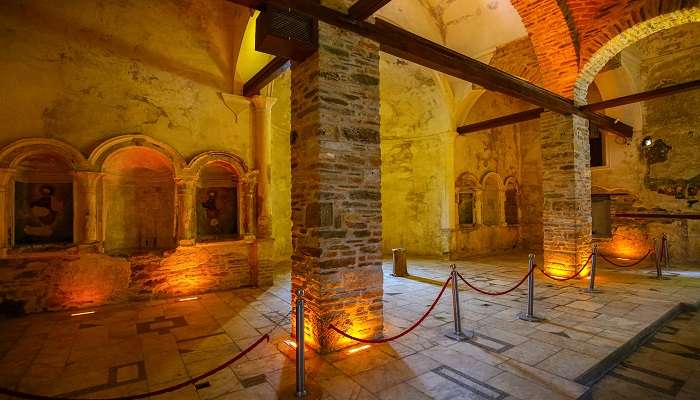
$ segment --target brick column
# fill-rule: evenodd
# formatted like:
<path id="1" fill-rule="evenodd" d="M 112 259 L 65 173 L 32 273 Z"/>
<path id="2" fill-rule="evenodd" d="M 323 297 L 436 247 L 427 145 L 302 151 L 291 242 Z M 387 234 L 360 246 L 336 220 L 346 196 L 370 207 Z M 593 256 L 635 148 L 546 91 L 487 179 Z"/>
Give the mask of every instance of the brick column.
<path id="1" fill-rule="evenodd" d="M 292 131 L 291 136 L 293 248 L 292 263 L 292 293 L 301 287 L 306 291 L 307 343 L 323 352 L 333 351 L 354 343 L 330 331 L 327 326 L 332 323 L 360 337 L 371 338 L 380 336 L 383 327 L 381 249 L 381 219 L 379 123 L 379 49 L 376 43 L 323 23 L 319 23 L 319 50 L 305 61 L 292 66 Z M 324 1 L 324 4 L 344 10 L 354 1 Z"/>
<path id="2" fill-rule="evenodd" d="M 548 271 L 563 276 L 571 275 L 569 271 L 577 270 L 590 254 L 592 237 L 591 226 L 591 190 L 590 157 L 588 121 L 577 116 L 567 116 L 551 112 L 544 112 L 540 118 L 540 127 L 542 135 L 543 181 L 543 196 L 544 264 Z"/>

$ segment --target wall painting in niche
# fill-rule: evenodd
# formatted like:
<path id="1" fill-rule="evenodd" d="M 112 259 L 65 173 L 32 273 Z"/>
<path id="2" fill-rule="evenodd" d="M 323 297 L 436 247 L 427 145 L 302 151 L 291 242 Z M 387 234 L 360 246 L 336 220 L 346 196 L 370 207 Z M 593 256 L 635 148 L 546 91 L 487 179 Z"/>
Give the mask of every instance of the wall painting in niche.
<path id="1" fill-rule="evenodd" d="M 459 225 L 469 225 L 474 223 L 473 208 L 474 194 L 469 192 L 460 192 L 458 198 L 458 205 Z"/>
<path id="2" fill-rule="evenodd" d="M 72 183 L 34 183 L 16 182 L 15 187 L 15 245 L 52 244 L 71 243 L 73 239 L 73 194 Z"/>
<path id="3" fill-rule="evenodd" d="M 238 234 L 237 211 L 237 197 L 235 188 L 216 187 L 198 188 L 197 199 L 197 226 L 198 238 L 204 240 L 215 240 L 236 237 Z"/>

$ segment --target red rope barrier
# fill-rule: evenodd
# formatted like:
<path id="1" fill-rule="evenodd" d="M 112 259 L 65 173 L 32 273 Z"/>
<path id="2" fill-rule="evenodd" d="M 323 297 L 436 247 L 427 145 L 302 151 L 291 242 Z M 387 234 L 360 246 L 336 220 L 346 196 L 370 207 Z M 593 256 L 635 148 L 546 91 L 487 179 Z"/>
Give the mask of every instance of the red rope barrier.
<path id="1" fill-rule="evenodd" d="M 625 265 L 616 263 L 607 258 L 606 256 L 601 254 L 601 256 L 604 260 L 613 265 L 619 267 L 624 268 L 628 268 L 633 267 L 641 263 L 642 262 L 651 254 L 652 250 L 650 249 L 641 259 L 637 260 L 631 264 Z"/>
<path id="2" fill-rule="evenodd" d="M 592 253 L 588 258 L 587 260 L 577 272 L 573 275 L 569 277 L 565 278 L 553 276 L 547 273 L 544 269 L 540 269 L 540 272 L 547 277 L 554 280 L 559 281 L 567 281 L 572 279 L 580 275 L 586 267 L 591 260 L 592 258 Z"/>
<path id="3" fill-rule="evenodd" d="M 149 392 L 143 394 L 104 399 L 92 399 L 86 398 L 74 399 L 31 394 L 16 391 L 0 387 L 0 394 L 11 396 L 27 400 L 133 400 L 142 399 L 148 397 L 160 395 L 178 390 L 202 380 L 221 371 L 240 359 L 264 341 L 269 341 L 269 335 L 265 334 L 244 350 L 230 360 L 215 368 L 198 376 L 181 383 L 161 389 Z"/>
<path id="4" fill-rule="evenodd" d="M 534 266 L 533 264 L 533 268 L 529 270 L 527 274 L 514 286 L 507 290 L 500 292 L 489 292 L 478 288 L 469 283 L 459 272 L 458 275 L 463 282 L 469 287 L 478 292 L 485 295 L 494 296 L 498 296 L 507 294 L 511 292 L 520 286 L 530 275 L 533 272 Z"/>
<path id="5" fill-rule="evenodd" d="M 443 285 L 437 297 L 424 315 L 415 323 L 410 327 L 401 333 L 389 338 L 379 339 L 375 340 L 358 338 L 342 331 L 331 323 L 329 326 L 330 328 L 346 338 L 354 340 L 358 342 L 372 344 L 380 344 L 395 340 L 404 336 L 413 330 L 421 324 L 433 310 L 444 293 L 448 285 L 452 279 L 451 275 Z"/>

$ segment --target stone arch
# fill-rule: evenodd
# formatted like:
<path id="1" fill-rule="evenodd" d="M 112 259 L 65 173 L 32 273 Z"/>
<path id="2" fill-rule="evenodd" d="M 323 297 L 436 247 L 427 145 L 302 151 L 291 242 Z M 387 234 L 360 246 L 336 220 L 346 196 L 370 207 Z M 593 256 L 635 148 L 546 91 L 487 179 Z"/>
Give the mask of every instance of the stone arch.
<path id="1" fill-rule="evenodd" d="M 98 171 L 102 171 L 106 162 L 110 157 L 127 148 L 132 147 L 142 147 L 151 149 L 162 154 L 171 164 L 176 178 L 180 177 L 187 165 L 183 157 L 172 147 L 149 136 L 140 134 L 131 134 L 115 137 L 107 140 L 102 143 L 90 154 L 89 161 Z"/>
<path id="2" fill-rule="evenodd" d="M 240 177 L 242 178 L 249 170 L 244 160 L 235 154 L 221 151 L 209 151 L 197 155 L 192 159 L 188 165 L 188 167 L 193 176 L 198 176 L 203 168 L 212 163 L 219 164 L 229 169 Z"/>
<path id="3" fill-rule="evenodd" d="M 254 197 L 248 196 L 255 187 L 255 174 L 250 174 L 248 168 L 243 160 L 235 154 L 219 151 L 209 151 L 198 155 L 189 163 L 188 170 L 193 180 L 192 193 L 184 195 L 195 198 L 191 218 L 197 221 L 191 229 L 191 236 L 196 237 L 197 241 L 209 241 L 228 240 L 247 233 L 254 210 L 255 204 Z M 209 203 L 215 207 L 211 210 L 205 209 L 205 205 Z M 214 193 L 213 199 L 208 198 L 209 193 Z M 209 222 L 216 221 L 214 225 L 206 223 L 209 217 Z M 184 207 L 189 207 L 185 202 Z"/>
<path id="4" fill-rule="evenodd" d="M 455 186 L 456 216 L 456 222 L 457 226 L 470 226 L 481 223 L 481 186 L 476 176 L 468 172 L 464 172 L 456 179 Z"/>
<path id="5" fill-rule="evenodd" d="M 628 29 L 622 29 L 618 27 L 613 28 L 615 33 L 608 30 L 600 33 L 600 37 L 595 40 L 604 44 L 588 57 L 576 80 L 574 87 L 574 99 L 577 104 L 585 104 L 589 86 L 598 74 L 609 61 L 622 50 L 640 40 L 662 30 L 673 28 L 687 23 L 700 22 L 700 7 L 695 6 L 691 8 L 682 8 L 662 14 L 652 14 L 653 17 L 643 20 L 641 16 L 625 20 L 624 25 Z"/>
<path id="6" fill-rule="evenodd" d="M 0 168 L 15 168 L 26 158 L 37 154 L 48 153 L 57 155 L 67 162 L 76 171 L 90 169 L 90 164 L 81 152 L 72 146 L 60 140 L 44 138 L 31 138 L 18 140 L 4 147 L 0 152 Z"/>
<path id="7" fill-rule="evenodd" d="M 32 138 L 15 141 L 0 150 L 0 204 L 4 205 L 0 213 L 0 249 L 28 245 L 37 245 L 74 244 L 82 238 L 77 216 L 79 200 L 76 195 L 78 183 L 77 172 L 91 169 L 90 165 L 81 152 L 68 144 L 59 140 L 43 138 Z M 17 205 L 16 196 L 27 199 Z"/>
<path id="8" fill-rule="evenodd" d="M 542 83 L 544 87 L 565 96 L 570 96 L 578 71 L 578 50 L 570 29 L 570 23 L 561 8 L 558 0 L 544 0 L 536 2 L 528 0 L 513 0 L 512 4 L 518 12 L 527 30 L 538 61 L 542 75 Z"/>

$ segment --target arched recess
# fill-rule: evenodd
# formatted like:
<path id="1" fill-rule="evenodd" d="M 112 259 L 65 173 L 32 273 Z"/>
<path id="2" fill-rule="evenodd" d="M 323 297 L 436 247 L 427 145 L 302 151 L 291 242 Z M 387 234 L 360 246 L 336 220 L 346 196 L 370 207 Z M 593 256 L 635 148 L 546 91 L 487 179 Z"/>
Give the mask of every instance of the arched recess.
<path id="1" fill-rule="evenodd" d="M 495 172 L 488 172 L 482 177 L 481 186 L 483 188 L 482 213 L 483 224 L 492 226 L 504 224 L 503 201 L 503 193 L 504 189 L 503 185 L 503 181 L 499 174 Z"/>
<path id="2" fill-rule="evenodd" d="M 462 228 L 474 226 L 481 223 L 481 197 L 482 189 L 476 177 L 468 172 L 464 172 L 457 178 L 455 186 L 455 194 L 457 206 L 457 226 Z"/>
<path id="3" fill-rule="evenodd" d="M 574 87 L 574 101 L 579 105 L 587 103 L 587 96 L 589 87 L 606 64 L 622 50 L 640 40 L 662 30 L 668 29 L 689 23 L 700 22 L 700 7 L 696 7 L 680 9 L 657 16 L 638 23 L 613 36 L 605 36 L 610 38 L 588 58 L 577 78 Z"/>
<path id="4" fill-rule="evenodd" d="M 184 158 L 172 147 L 149 136 L 141 134 L 130 134 L 116 137 L 107 140 L 103 142 L 92 151 L 89 158 L 89 162 L 99 171 L 103 171 L 105 161 L 112 155 L 125 148 L 132 147 L 140 147 L 153 150 L 165 157 L 172 166 L 175 177 L 180 177 L 186 165 Z"/>
<path id="5" fill-rule="evenodd" d="M 189 170 L 196 183 L 192 188 L 193 192 L 185 195 L 195 197 L 192 233 L 198 242 L 228 240 L 236 239 L 247 232 L 247 223 L 249 215 L 248 208 L 255 205 L 249 202 L 255 198 L 246 196 L 254 186 L 254 181 L 244 161 L 236 155 L 224 152 L 211 151 L 199 155 L 192 160 L 189 165 Z"/>
<path id="6" fill-rule="evenodd" d="M 21 139 L 0 150 L 0 204 L 4 204 L 0 212 L 0 249 L 15 247 L 25 247 L 40 248 L 48 246 L 73 244 L 81 239 L 81 233 L 75 217 L 78 203 L 76 172 L 89 169 L 89 163 L 79 151 L 66 143 L 52 139 L 37 139 Z"/>
<path id="7" fill-rule="evenodd" d="M 102 238 L 106 252 L 122 254 L 132 254 L 136 252 L 174 248 L 176 243 L 176 212 L 175 177 L 182 173 L 184 162 L 180 156 L 168 146 L 141 135 L 130 135 L 107 141 L 93 152 L 91 159 L 103 174 L 102 181 Z"/>
<path id="8" fill-rule="evenodd" d="M 504 186 L 504 197 L 503 195 L 504 203 L 504 217 L 506 225 L 518 225 L 521 217 L 520 200 L 520 193 L 518 181 L 515 177 L 511 176 L 505 179 Z"/>

